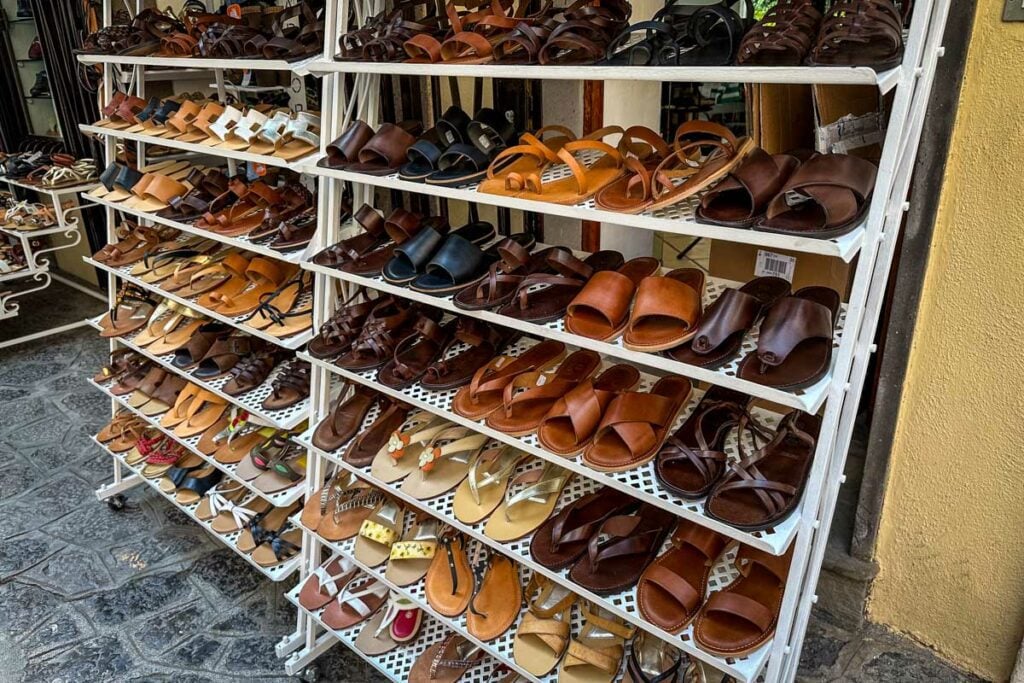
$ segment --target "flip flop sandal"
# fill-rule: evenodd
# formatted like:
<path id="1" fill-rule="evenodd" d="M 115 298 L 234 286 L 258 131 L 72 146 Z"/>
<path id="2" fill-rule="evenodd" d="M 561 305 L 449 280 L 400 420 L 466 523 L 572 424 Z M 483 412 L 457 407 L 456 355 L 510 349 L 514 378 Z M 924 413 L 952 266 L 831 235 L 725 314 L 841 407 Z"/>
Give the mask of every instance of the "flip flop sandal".
<path id="1" fill-rule="evenodd" d="M 584 603 L 582 629 L 569 645 L 558 672 L 558 683 L 611 683 L 618 675 L 621 668 L 626 641 L 632 638 L 636 630 L 634 626 L 625 624 L 621 619 L 589 603 Z"/>
<path id="2" fill-rule="evenodd" d="M 476 189 L 481 192 L 505 196 L 514 196 L 525 188 L 525 178 L 539 175 L 550 166 L 559 162 L 558 152 L 568 143 L 577 140 L 576 136 L 570 129 L 556 125 L 541 127 L 534 133 L 524 133 L 519 138 L 519 144 L 501 150 L 493 159 L 487 169 L 487 179 L 482 181 Z M 545 140 L 549 133 L 559 134 Z"/>
<path id="3" fill-rule="evenodd" d="M 227 317 L 235 317 L 251 313 L 259 306 L 264 295 L 271 294 L 297 273 L 297 266 L 284 264 L 259 257 L 251 260 L 245 271 L 245 276 L 251 285 L 240 291 L 229 294 L 223 292 L 220 288 L 200 298 L 199 303 Z"/>
<path id="4" fill-rule="evenodd" d="M 199 434 L 217 422 L 227 409 L 227 401 L 213 393 L 205 390 L 201 390 L 190 404 L 184 421 L 174 427 L 174 435 L 181 437 L 187 437 Z"/>
<path id="5" fill-rule="evenodd" d="M 633 514 L 610 517 L 600 524 L 585 553 L 569 572 L 569 576 L 580 586 L 599 595 L 609 595 L 635 585 L 644 569 L 652 562 L 677 520 L 671 512 L 643 503 Z"/>
<path id="6" fill-rule="evenodd" d="M 193 336 L 208 320 L 200 313 L 188 307 L 179 305 L 174 302 L 169 302 L 168 309 L 173 313 L 154 332 L 158 335 L 146 344 L 147 351 L 156 356 L 161 356 L 175 352 L 190 341 Z M 136 337 L 132 342 L 139 344 Z"/>
<path id="7" fill-rule="evenodd" d="M 619 364 L 605 370 L 595 378 L 586 380 L 568 391 L 565 396 L 557 400 L 537 427 L 537 436 L 542 446 L 550 452 L 565 457 L 572 457 L 589 447 L 605 413 L 611 403 L 619 394 L 631 391 L 640 381 L 639 371 L 631 365 Z"/>
<path id="8" fill-rule="evenodd" d="M 395 347 L 392 358 L 377 371 L 376 380 L 386 387 L 397 389 L 408 387 L 418 381 L 432 364 L 439 358 L 454 334 L 457 322 L 452 320 L 442 326 L 425 316 L 421 316 L 412 327 L 411 331 Z"/>
<path id="9" fill-rule="evenodd" d="M 306 500 L 301 513 L 300 520 L 302 526 L 312 531 L 316 532 L 321 521 L 338 498 L 346 499 L 356 494 L 359 490 L 360 481 L 351 472 L 338 468 L 336 472 L 328 479 L 327 483 Z"/>
<path id="10" fill-rule="evenodd" d="M 177 487 L 177 491 L 175 495 L 175 500 L 179 505 L 189 506 L 198 503 L 206 493 L 222 480 L 224 473 L 210 465 L 191 472 Z"/>
<path id="11" fill-rule="evenodd" d="M 448 617 L 460 616 L 467 608 L 475 589 L 475 576 L 467 555 L 465 537 L 458 533 L 448 532 L 441 535 L 442 552 L 436 552 L 425 579 L 424 593 L 430 607 L 442 615 Z"/>
<path id="12" fill-rule="evenodd" d="M 474 525 L 486 519 L 503 501 L 511 479 L 515 471 L 527 456 L 522 452 L 504 445 L 479 452 L 472 457 L 466 479 L 458 486 L 453 499 L 453 511 L 457 519 L 465 524 Z"/>
<path id="13" fill-rule="evenodd" d="M 680 376 L 671 375 L 660 378 L 648 393 L 622 392 L 609 404 L 591 444 L 583 453 L 583 460 L 596 470 L 615 472 L 633 469 L 652 460 L 659 450 L 667 435 L 668 430 L 687 403 L 692 387 L 690 380 Z"/>
<path id="14" fill-rule="evenodd" d="M 571 175 L 544 180 L 543 176 L 528 176 L 525 180 L 525 190 L 516 195 L 520 199 L 570 205 L 578 204 L 592 197 L 603 188 L 616 180 L 624 174 L 624 160 L 618 150 L 599 140 L 580 140 L 567 143 L 558 153 L 559 160 L 567 166 Z M 599 157 L 586 165 L 576 154 L 590 151 L 600 153 Z"/>
<path id="15" fill-rule="evenodd" d="M 484 179 L 496 156 L 514 140 L 516 135 L 516 127 L 504 114 L 490 108 L 484 108 L 478 111 L 467 127 L 469 139 L 472 144 L 456 143 L 447 148 L 437 162 L 438 170 L 423 179 L 427 184 L 447 186 L 458 186 L 480 181 Z"/>
<path id="16" fill-rule="evenodd" d="M 348 238 L 344 239 L 316 254 L 312 260 L 316 264 L 328 267 L 336 268 L 349 261 L 357 260 L 381 247 L 390 239 L 385 230 L 385 223 L 384 218 L 378 211 L 367 204 L 363 204 L 354 214 L 352 218 L 353 222 L 362 228 L 362 232 Z"/>
<path id="17" fill-rule="evenodd" d="M 404 479 L 400 488 L 403 493 L 419 500 L 425 500 L 436 497 L 457 487 L 468 474 L 471 459 L 481 450 L 489 438 L 460 425 L 454 425 L 436 434 L 429 444 L 425 446 L 419 457 L 419 468 Z"/>
<path id="18" fill-rule="evenodd" d="M 456 106 L 450 106 L 437 121 L 434 126 L 425 132 L 407 151 L 408 162 L 398 170 L 399 178 L 411 181 L 419 181 L 437 171 L 437 163 L 446 148 L 456 143 L 469 143 L 467 127 L 471 120 L 468 114 Z"/>
<path id="19" fill-rule="evenodd" d="M 444 640 L 429 647 L 419 656 L 410 671 L 408 679 L 409 683 L 456 683 L 469 669 L 487 660 L 484 651 L 478 646 L 456 634 L 449 634 Z"/>
<path id="20" fill-rule="evenodd" d="M 458 388 L 470 382 L 475 372 L 491 360 L 504 348 L 520 336 L 518 331 L 508 328 L 485 324 L 475 319 L 467 318 L 457 318 L 455 333 L 441 353 L 439 359 L 429 366 L 420 381 L 420 386 L 431 391 L 443 391 Z M 465 345 L 465 350 L 449 357 L 450 351 L 458 344 Z"/>
<path id="21" fill-rule="evenodd" d="M 274 494 L 291 488 L 305 482 L 307 470 L 307 459 L 306 452 L 301 450 L 288 452 L 287 457 L 281 457 L 271 463 L 271 467 L 253 480 L 252 485 L 261 492 L 268 494 Z"/>
<path id="22" fill-rule="evenodd" d="M 235 429 L 226 438 L 227 440 L 218 447 L 213 456 L 216 461 L 225 464 L 239 464 L 247 460 L 255 448 L 273 438 L 277 434 L 277 430 L 270 428 L 261 428 L 252 424 L 248 424 Z"/>
<path id="23" fill-rule="evenodd" d="M 93 376 L 93 381 L 102 384 L 108 382 L 129 369 L 129 360 L 137 355 L 133 350 L 125 348 L 120 348 L 111 351 L 109 361 L 97 374 Z"/>
<path id="24" fill-rule="evenodd" d="M 186 286 L 179 289 L 176 293 L 179 297 L 190 299 L 197 296 L 202 295 L 196 302 L 199 306 L 209 309 L 219 303 L 221 297 L 234 296 L 240 293 L 249 283 L 245 276 L 251 260 L 238 253 L 230 253 L 222 259 L 209 266 L 194 273 Z"/>
<path id="25" fill-rule="evenodd" d="M 396 401 L 390 400 L 389 404 L 380 413 L 375 422 L 359 434 L 346 448 L 343 455 L 343 460 L 347 463 L 356 467 L 366 467 L 371 465 L 373 460 L 382 447 L 388 442 L 393 432 L 404 424 L 410 410 L 409 405 Z"/>
<path id="26" fill-rule="evenodd" d="M 301 530 L 292 529 L 281 534 L 272 533 L 269 539 L 256 548 L 251 554 L 253 561 L 258 565 L 264 567 L 272 567 L 280 564 L 298 555 L 301 551 L 302 534 Z"/>
<path id="27" fill-rule="evenodd" d="M 903 37 L 904 19 L 890 0 L 843 0 L 832 5 L 819 30 L 816 43 L 807 59 L 807 64 L 814 66 L 867 66 L 879 71 L 895 68 L 902 63 L 904 50 Z"/>
<path id="28" fill-rule="evenodd" d="M 768 312 L 760 326 L 757 349 L 746 356 L 740 364 L 737 373 L 739 378 L 780 389 L 793 390 L 813 385 L 826 375 L 831 365 L 834 331 L 840 308 L 840 295 L 828 287 L 804 287 L 792 295 L 780 299 Z"/>
<path id="29" fill-rule="evenodd" d="M 824 239 L 831 239 L 849 233 L 862 223 L 869 208 L 878 168 L 871 162 L 851 155 L 830 154 L 813 156 L 805 162 L 789 177 L 781 191 L 768 204 L 765 216 L 755 223 L 754 230 Z"/>
<path id="30" fill-rule="evenodd" d="M 262 404 L 263 409 L 270 411 L 282 410 L 293 406 L 309 397 L 312 368 L 310 362 L 294 359 L 272 380 L 272 391 L 265 399 Z"/>
<path id="31" fill-rule="evenodd" d="M 379 305 L 387 301 L 394 305 L 394 299 L 388 296 L 377 299 L 371 299 L 358 303 L 350 303 L 355 297 L 355 295 L 341 305 L 336 313 L 322 325 L 317 335 L 311 339 L 307 346 L 307 352 L 314 358 L 325 360 L 332 359 L 347 352 L 360 333 L 371 312 Z M 357 292 L 356 297 L 365 294 Z"/>
<path id="32" fill-rule="evenodd" d="M 579 599 L 569 590 L 534 571 L 524 592 L 528 599 L 528 610 L 523 616 L 517 628 L 513 643 L 513 657 L 517 665 L 538 678 L 547 676 L 558 664 L 570 643 L 573 607 Z"/>
<path id="33" fill-rule="evenodd" d="M 133 288 L 124 290 L 119 296 L 113 308 L 100 322 L 101 329 L 100 336 L 104 338 L 121 337 L 137 331 L 147 324 L 158 304 L 148 293 Z"/>
<path id="34" fill-rule="evenodd" d="M 151 399 L 139 408 L 139 412 L 148 417 L 153 417 L 168 412 L 188 383 L 185 379 L 174 375 L 168 375 L 160 384 L 152 394 Z"/>
<path id="35" fill-rule="evenodd" d="M 790 295 L 790 285 L 788 281 L 773 277 L 759 277 L 738 288 L 727 288 L 705 312 L 701 321 L 696 327 L 689 342 L 667 351 L 665 355 L 680 362 L 711 369 L 722 367 L 738 355 L 745 337 L 757 322 L 782 298 Z"/>
<path id="36" fill-rule="evenodd" d="M 575 386 L 591 377 L 601 365 L 601 358 L 597 353 L 587 350 L 578 350 L 569 355 L 559 366 L 556 371 L 547 373 L 532 372 L 519 375 L 506 387 L 502 399 L 502 408 L 488 415 L 485 422 L 489 427 L 514 436 L 523 436 L 533 433 L 554 404 Z"/>
<path id="37" fill-rule="evenodd" d="M 703 499 L 726 472 L 728 459 L 725 449 L 726 442 L 734 427 L 741 442 L 745 435 L 749 435 L 755 445 L 769 435 L 749 414 L 750 396 L 719 386 L 711 386 L 684 422 L 664 443 L 657 456 L 654 470 L 660 484 L 673 493 L 687 500 Z"/>
<path id="38" fill-rule="evenodd" d="M 703 296 L 706 279 L 703 270 L 691 268 L 679 268 L 660 276 L 645 277 L 638 286 L 635 300 L 622 340 L 623 346 L 630 350 L 642 352 L 655 352 L 677 347 L 695 337 L 702 318 Z"/>
<path id="39" fill-rule="evenodd" d="M 478 246 L 493 240 L 495 233 L 493 225 L 483 221 L 475 221 L 468 224 L 447 235 L 440 231 L 428 226 L 421 229 L 415 236 L 395 247 L 393 258 L 384 265 L 382 272 L 384 279 L 391 284 L 402 285 L 412 282 L 422 276 L 427 268 L 447 245 L 447 240 L 457 235 L 472 244 Z"/>
<path id="40" fill-rule="evenodd" d="M 671 539 L 671 547 L 644 570 L 637 585 L 637 603 L 639 611 L 647 621 L 670 633 L 679 633 L 697 616 L 708 592 L 708 584 L 715 562 L 729 543 L 728 538 L 716 532 L 687 520 L 681 520 Z"/>
<path id="41" fill-rule="evenodd" d="M 495 312 L 501 315 L 527 322 L 542 324 L 563 318 L 569 304 L 595 272 L 618 269 L 625 261 L 619 252 L 607 250 L 595 252 L 581 262 L 567 250 L 554 250 L 548 257 L 545 272 L 539 271 L 522 279 L 509 301 Z"/>
<path id="42" fill-rule="evenodd" d="M 228 534 L 245 531 L 255 523 L 256 518 L 267 514 L 272 508 L 271 502 L 253 495 L 244 498 L 240 501 L 235 502 L 229 501 L 222 501 L 218 503 L 211 502 L 211 506 L 217 507 L 217 515 L 210 524 L 210 528 L 214 531 L 221 534 Z"/>
<path id="43" fill-rule="evenodd" d="M 410 642 L 416 638 L 422 625 L 423 613 L 412 600 L 392 591 L 389 596 L 387 607 L 375 615 L 360 632 L 354 643 L 355 648 L 369 656 L 379 656 L 397 648 L 400 644 Z"/>
<path id="44" fill-rule="evenodd" d="M 299 510 L 299 503 L 297 502 L 285 507 L 270 507 L 254 516 L 242 531 L 236 543 L 236 548 L 245 553 L 252 553 L 269 538 L 273 535 L 277 535 L 289 522 L 290 517 Z"/>
<path id="45" fill-rule="evenodd" d="M 487 564 L 476 592 L 470 602 L 466 618 L 466 627 L 469 634 L 485 642 L 492 641 L 508 631 L 519 616 L 523 600 L 518 565 L 506 556 L 488 552 Z"/>
<path id="46" fill-rule="evenodd" d="M 726 587 L 711 594 L 695 621 L 693 633 L 695 643 L 704 651 L 723 657 L 741 657 L 758 649 L 774 635 L 793 554 L 793 547 L 784 555 L 776 556 L 741 544 L 735 563 L 741 574 Z"/>
<path id="47" fill-rule="evenodd" d="M 818 417 L 794 410 L 783 419 L 772 441 L 737 463 L 732 463 L 730 468 L 709 493 L 704 510 L 712 518 L 746 531 L 758 531 L 770 528 L 792 512 L 802 496 L 813 458 L 821 423 Z"/>
<path id="48" fill-rule="evenodd" d="M 503 543 L 519 539 L 533 532 L 545 522 L 553 512 L 564 488 L 573 477 L 573 473 L 546 461 L 542 467 L 530 470 L 518 476 L 511 481 L 505 492 L 504 499 L 495 512 L 487 521 L 484 532 L 488 537 Z"/>
<path id="49" fill-rule="evenodd" d="M 384 578 L 395 585 L 402 587 L 415 584 L 423 579 L 432 563 L 437 550 L 440 521 L 426 516 L 406 532 L 402 539 L 392 544 Z"/>
<path id="50" fill-rule="evenodd" d="M 381 491 L 364 485 L 360 485 L 346 495 L 335 496 L 334 503 L 328 506 L 327 512 L 322 518 L 316 529 L 318 535 L 327 541 L 336 542 L 345 541 L 354 537 L 359 533 L 364 523 L 386 499 Z"/>
<path id="51" fill-rule="evenodd" d="M 701 680 L 704 672 L 697 663 L 677 649 L 646 632 L 640 632 L 633 641 L 626 662 L 626 669 L 622 683 L 657 683 L 670 680 Z"/>
<path id="52" fill-rule="evenodd" d="M 418 467 L 420 454 L 436 434 L 454 425 L 448 421 L 421 410 L 408 419 L 401 428 L 395 430 L 373 460 L 370 472 L 375 479 L 390 484 L 405 478 Z"/>
<path id="53" fill-rule="evenodd" d="M 736 61 L 737 65 L 776 66 L 797 66 L 803 64 L 819 32 L 822 15 L 810 0 L 781 0 L 775 6 L 769 9 L 741 41 Z"/>
<path id="54" fill-rule="evenodd" d="M 192 404 L 203 390 L 197 385 L 190 383 L 183 389 L 175 403 L 170 410 L 160 419 L 160 425 L 166 428 L 173 428 L 185 422 L 188 416 L 188 412 Z"/>
<path id="55" fill-rule="evenodd" d="M 326 607 L 343 589 L 355 576 L 358 570 L 350 558 L 343 556 L 335 556 L 314 570 L 305 581 L 298 597 L 299 602 L 302 607 L 310 611 L 315 611 Z"/>
<path id="56" fill-rule="evenodd" d="M 629 260 L 615 271 L 607 270 L 595 273 L 568 306 L 564 324 L 566 330 L 577 335 L 602 341 L 609 341 L 620 336 L 628 323 L 630 306 L 639 283 L 660 270 L 660 261 L 651 257 L 640 257 Z"/>
<path id="57" fill-rule="evenodd" d="M 738 228 L 749 228 L 764 216 L 770 201 L 777 196 L 801 164 L 801 158 L 791 154 L 770 155 L 757 146 L 729 175 L 703 195 L 695 213 L 696 222 Z"/>
<path id="58" fill-rule="evenodd" d="M 353 558 L 368 567 L 375 567 L 384 563 L 389 558 L 391 545 L 400 538 L 405 511 L 395 500 L 383 499 L 361 525 L 353 549 Z"/>
<path id="59" fill-rule="evenodd" d="M 368 413 L 378 400 L 378 393 L 362 385 L 356 385 L 352 393 L 344 400 L 339 396 L 327 418 L 318 425 L 313 435 L 312 440 L 313 445 L 322 450 L 329 452 L 339 449 L 351 439 L 359 429 Z"/>
<path id="60" fill-rule="evenodd" d="M 194 275 L 225 259 L 233 252 L 223 249 L 214 255 L 201 255 L 180 261 L 174 273 L 160 283 L 160 288 L 164 291 L 186 296 L 182 290 L 189 290 L 191 280 Z"/>
<path id="61" fill-rule="evenodd" d="M 545 340 L 531 347 L 517 357 L 499 356 L 478 370 L 468 386 L 462 387 L 456 394 L 452 403 L 452 409 L 459 415 L 475 420 L 483 419 L 501 407 L 506 386 L 510 385 L 518 375 L 531 372 L 539 372 L 556 365 L 565 357 L 565 344 L 552 340 Z"/>

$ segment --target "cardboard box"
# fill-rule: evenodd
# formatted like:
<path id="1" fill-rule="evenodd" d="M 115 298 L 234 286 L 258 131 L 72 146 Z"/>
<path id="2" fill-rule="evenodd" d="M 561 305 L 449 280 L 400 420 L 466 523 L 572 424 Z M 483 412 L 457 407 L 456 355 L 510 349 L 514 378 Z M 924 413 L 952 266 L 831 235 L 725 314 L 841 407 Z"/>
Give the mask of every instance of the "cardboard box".
<path id="1" fill-rule="evenodd" d="M 772 267 L 778 265 L 792 265 L 790 277 L 794 291 L 805 286 L 827 286 L 839 292 L 844 301 L 848 299 L 849 291 L 856 260 L 848 264 L 837 258 L 816 254 L 811 254 L 724 241 L 713 241 L 711 249 L 709 270 L 713 276 L 740 282 L 746 282 L 761 275 L 783 275 Z M 758 269 L 759 251 L 761 260 L 762 270 Z"/>
<path id="2" fill-rule="evenodd" d="M 814 130 L 815 122 L 811 86 L 798 84 L 752 84 L 747 87 L 747 104 L 750 133 L 757 144 L 771 154 L 781 153 L 796 149 L 813 149 L 815 139 Z"/>

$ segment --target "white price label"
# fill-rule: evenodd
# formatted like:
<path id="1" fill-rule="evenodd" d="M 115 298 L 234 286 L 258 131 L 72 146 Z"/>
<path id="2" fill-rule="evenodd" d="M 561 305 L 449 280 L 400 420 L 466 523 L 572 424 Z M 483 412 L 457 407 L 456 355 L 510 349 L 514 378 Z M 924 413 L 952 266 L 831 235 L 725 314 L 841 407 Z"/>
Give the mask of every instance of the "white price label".
<path id="1" fill-rule="evenodd" d="M 757 255 L 755 269 L 755 275 L 759 277 L 765 276 L 782 278 L 792 283 L 797 258 L 763 250 L 758 250 Z"/>

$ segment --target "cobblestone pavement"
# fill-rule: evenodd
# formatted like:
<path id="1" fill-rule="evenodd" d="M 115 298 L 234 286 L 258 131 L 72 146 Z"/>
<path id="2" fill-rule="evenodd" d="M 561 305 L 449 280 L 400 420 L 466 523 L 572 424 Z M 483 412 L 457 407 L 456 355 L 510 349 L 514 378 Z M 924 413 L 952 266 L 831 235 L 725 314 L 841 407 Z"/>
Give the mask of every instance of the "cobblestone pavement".
<path id="1" fill-rule="evenodd" d="M 92 491 L 111 476 L 111 462 L 89 439 L 109 418 L 109 401 L 85 382 L 104 362 L 107 348 L 88 329 L 0 352 L 0 456 L 4 464 L 0 484 L 0 683 L 87 683 L 107 681 L 198 683 L 238 680 L 286 681 L 273 645 L 294 626 L 294 610 L 281 595 L 285 587 L 268 581 L 145 486 L 129 493 L 129 509 L 116 513 L 97 501 Z M 857 634 L 844 631 L 819 614 L 812 621 L 799 679 L 809 681 L 972 681 L 924 649 L 875 627 Z M 321 660 L 321 681 L 375 683 L 383 679 L 340 644 Z"/>

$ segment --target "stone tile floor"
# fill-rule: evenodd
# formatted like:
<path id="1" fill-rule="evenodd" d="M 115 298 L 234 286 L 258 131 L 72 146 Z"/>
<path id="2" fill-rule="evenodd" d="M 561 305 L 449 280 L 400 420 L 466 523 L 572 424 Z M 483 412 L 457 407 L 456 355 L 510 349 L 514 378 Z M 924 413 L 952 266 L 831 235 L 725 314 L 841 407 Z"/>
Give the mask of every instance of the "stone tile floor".
<path id="1" fill-rule="evenodd" d="M 92 491 L 111 476 L 111 463 L 88 438 L 109 419 L 109 402 L 85 382 L 106 359 L 106 346 L 87 329 L 0 352 L 0 457 L 4 464 L 0 484 L 0 683 L 88 683 L 103 681 L 202 683 L 238 680 L 286 681 L 281 664 L 274 654 L 274 644 L 293 627 L 294 611 L 282 596 L 283 586 L 269 582 L 146 487 L 130 492 L 128 510 L 116 513 L 97 501 Z M 918 645 L 873 626 L 856 633 L 843 630 L 822 613 L 814 615 L 805 647 L 799 679 L 807 681 L 974 681 Z M 321 660 L 322 679 L 326 681 L 376 683 L 382 678 L 340 644 Z"/>

